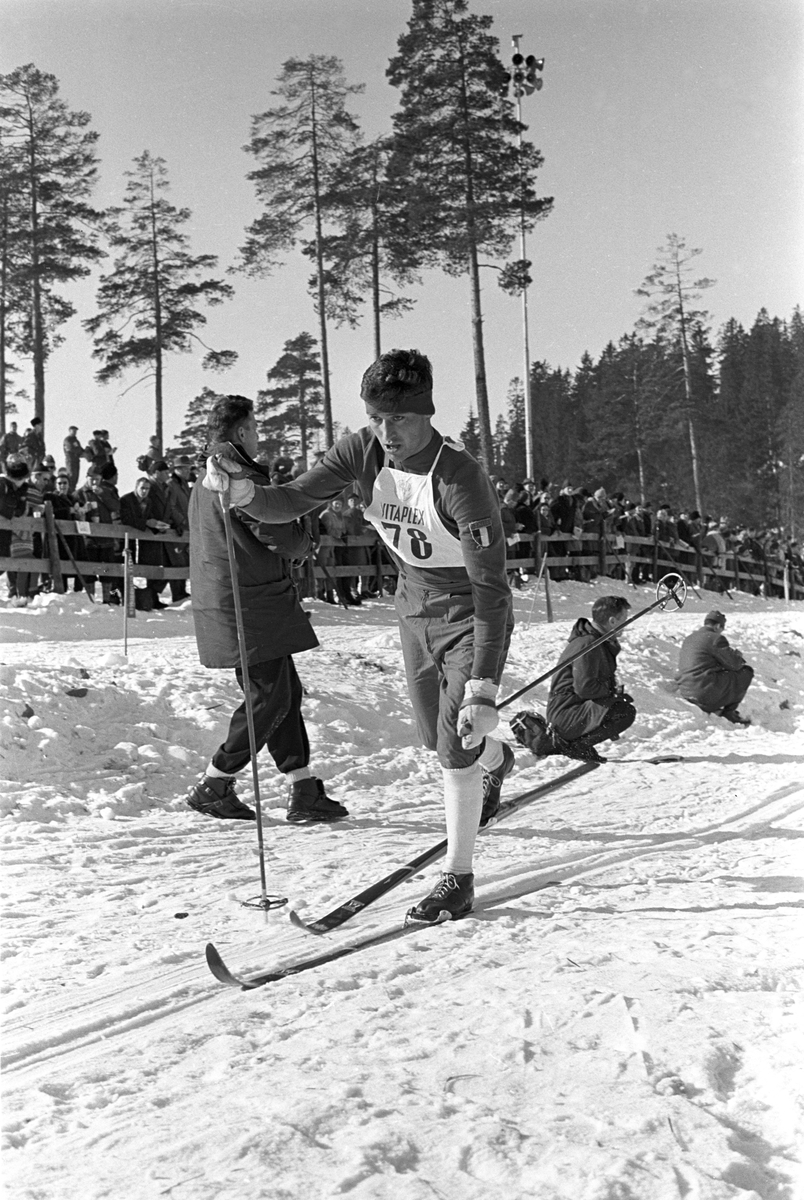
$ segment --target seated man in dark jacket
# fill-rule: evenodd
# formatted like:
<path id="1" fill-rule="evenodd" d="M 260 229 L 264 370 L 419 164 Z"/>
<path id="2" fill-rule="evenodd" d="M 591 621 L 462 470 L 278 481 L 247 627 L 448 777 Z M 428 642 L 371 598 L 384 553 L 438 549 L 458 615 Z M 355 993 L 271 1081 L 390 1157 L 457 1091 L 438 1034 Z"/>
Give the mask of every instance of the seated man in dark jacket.
<path id="1" fill-rule="evenodd" d="M 632 699 L 616 683 L 616 660 L 620 647 L 616 638 L 610 638 L 573 661 L 569 661 L 582 650 L 624 622 L 630 605 L 623 596 L 602 596 L 593 603 L 590 620 L 581 617 L 575 624 L 552 681 L 546 712 L 547 721 L 533 713 L 518 713 L 511 723 L 518 740 L 539 757 L 557 753 L 584 761 L 603 762 L 595 747 L 600 741 L 618 739 L 621 733 L 633 724 L 636 714 Z"/>
<path id="2" fill-rule="evenodd" d="M 731 648 L 723 633 L 726 622 L 725 616 L 718 610 L 712 610 L 707 615 L 703 626 L 685 638 L 680 648 L 678 672 L 676 678 L 679 684 L 679 694 L 708 713 L 715 713 L 733 723 L 746 726 L 751 724 L 750 719 L 741 717 L 738 708 L 753 678 L 753 669 L 748 665 L 740 652 Z"/>
<path id="3" fill-rule="evenodd" d="M 299 603 L 287 564 L 290 559 L 303 558 L 313 544 L 298 522 L 270 526 L 240 509 L 232 509 L 231 520 L 255 733 L 255 755 L 266 745 L 280 773 L 289 781 L 287 820 L 294 823 L 332 822 L 349 815 L 345 807 L 327 797 L 322 781 L 314 777 L 309 769 L 310 747 L 301 709 L 302 687 L 291 655 L 319 645 L 307 615 Z M 238 633 L 224 519 L 219 495 L 199 485 L 192 489 L 189 502 L 190 572 L 194 625 L 200 660 L 205 667 L 235 669 L 237 681 L 243 687 Z M 256 814 L 238 799 L 234 787 L 236 775 L 252 760 L 245 702 L 234 711 L 225 741 L 214 753 L 203 777 L 191 789 L 186 803 L 200 813 L 216 818 L 253 820 Z M 222 449 L 245 470 L 244 478 L 269 484 L 269 472 L 253 460 L 259 445 L 252 401 L 241 396 L 224 396 L 215 401 L 209 413 L 207 434 L 210 454 Z"/>

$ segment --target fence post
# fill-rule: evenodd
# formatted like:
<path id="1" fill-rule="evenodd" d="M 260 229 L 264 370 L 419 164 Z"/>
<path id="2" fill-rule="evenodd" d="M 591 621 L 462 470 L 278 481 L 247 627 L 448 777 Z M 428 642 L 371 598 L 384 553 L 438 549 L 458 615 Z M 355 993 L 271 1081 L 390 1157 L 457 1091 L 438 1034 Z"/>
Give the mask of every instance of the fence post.
<path id="1" fill-rule="evenodd" d="M 653 582 L 658 584 L 659 578 L 659 572 L 658 563 L 659 553 L 658 530 L 655 526 L 653 532 Z"/>
<path id="2" fill-rule="evenodd" d="M 49 564 L 55 592 L 59 594 L 64 594 L 65 588 L 61 567 L 58 538 L 51 500 L 45 500 L 44 505 L 44 517 L 46 532 Z"/>

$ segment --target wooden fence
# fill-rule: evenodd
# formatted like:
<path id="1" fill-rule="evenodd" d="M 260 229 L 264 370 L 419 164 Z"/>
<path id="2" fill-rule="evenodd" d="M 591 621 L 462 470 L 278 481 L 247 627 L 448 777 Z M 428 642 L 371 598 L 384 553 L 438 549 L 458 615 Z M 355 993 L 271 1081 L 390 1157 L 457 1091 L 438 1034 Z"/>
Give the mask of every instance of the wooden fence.
<path id="1" fill-rule="evenodd" d="M 630 580 L 656 581 L 670 570 L 679 571 L 689 583 L 714 591 L 735 590 L 804 601 L 804 582 L 786 562 L 740 556 L 731 552 L 718 556 L 696 549 L 663 543 L 653 538 L 635 536 L 598 538 L 596 534 L 569 535 L 557 533 L 543 538 L 540 534 L 522 541 L 516 549 L 527 554 L 523 557 L 508 557 L 509 570 L 538 571 L 543 562 L 553 579 L 565 577 L 587 580 L 599 575 Z M 43 557 L 0 557 L 0 571 L 49 575 L 54 592 L 64 592 L 64 576 L 122 578 L 122 553 L 115 562 L 99 561 L 92 557 L 71 558 L 65 538 L 81 538 L 88 552 L 93 538 L 115 539 L 121 547 L 126 533 L 131 544 L 147 541 L 186 546 L 189 536 L 172 533 L 157 534 L 122 525 L 87 524 L 73 521 L 55 521 L 50 503 L 46 503 L 43 517 L 0 518 L 0 528 L 40 535 Z M 373 534 L 345 539 L 348 549 L 364 549 L 363 563 L 323 566 L 312 556 L 293 570 L 302 595 L 315 596 L 318 586 L 342 578 L 362 577 L 371 580 L 379 593 L 392 589 L 397 570 L 378 538 Z M 188 579 L 189 568 L 135 564 L 133 576 L 161 582 Z M 326 535 L 321 537 L 321 546 L 344 546 Z"/>

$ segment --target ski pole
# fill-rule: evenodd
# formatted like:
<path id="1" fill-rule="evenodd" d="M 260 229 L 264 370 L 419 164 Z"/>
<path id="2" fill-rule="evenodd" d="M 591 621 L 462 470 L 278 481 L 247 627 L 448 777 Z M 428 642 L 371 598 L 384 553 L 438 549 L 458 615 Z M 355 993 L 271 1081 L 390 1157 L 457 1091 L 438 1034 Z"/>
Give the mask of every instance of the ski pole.
<path id="1" fill-rule="evenodd" d="M 241 902 L 246 906 L 260 908 L 265 911 L 287 904 L 287 898 L 269 897 L 267 891 L 261 801 L 258 774 L 256 740 L 247 651 L 239 585 L 239 576 L 236 559 L 228 490 L 220 494 L 233 594 L 238 645 L 250 751 L 255 802 L 261 889 L 260 900 Z"/>
<path id="2" fill-rule="evenodd" d="M 602 634 L 587 646 L 554 666 L 537 678 L 495 705 L 497 710 L 504 708 L 525 693 L 554 675 L 558 670 L 571 664 L 598 646 L 615 636 L 624 628 L 656 608 L 663 608 L 672 599 L 678 608 L 683 607 L 687 593 L 687 586 L 682 576 L 676 573 L 667 573 L 656 585 L 656 601 L 638 612 L 607 633 Z"/>
<path id="3" fill-rule="evenodd" d="M 65 536 L 61 532 L 57 526 L 57 535 L 66 551 L 79 580 L 85 592 L 93 604 L 94 602 L 94 595 L 90 590 L 87 583 L 80 571 Z"/>
<path id="4" fill-rule="evenodd" d="M 326 565 L 320 559 L 320 551 L 314 555 L 314 559 L 317 565 L 321 567 L 327 581 L 330 585 L 331 589 L 337 597 L 339 602 L 344 608 L 348 607 Z"/>
<path id="5" fill-rule="evenodd" d="M 532 619 L 539 588 L 545 569 L 546 555 L 543 553 L 539 572 L 537 578 L 527 625 L 526 626 L 526 630 L 530 629 Z"/>

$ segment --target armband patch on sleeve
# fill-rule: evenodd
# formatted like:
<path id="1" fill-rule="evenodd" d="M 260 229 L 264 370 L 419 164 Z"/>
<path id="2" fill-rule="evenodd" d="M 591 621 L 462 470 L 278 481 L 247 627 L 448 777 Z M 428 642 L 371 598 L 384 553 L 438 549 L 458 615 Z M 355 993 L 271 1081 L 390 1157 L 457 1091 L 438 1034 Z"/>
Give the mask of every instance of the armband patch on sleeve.
<path id="1" fill-rule="evenodd" d="M 481 548 L 487 547 L 491 544 L 492 532 L 492 519 L 490 517 L 469 523 L 468 530 L 475 545 Z"/>

